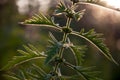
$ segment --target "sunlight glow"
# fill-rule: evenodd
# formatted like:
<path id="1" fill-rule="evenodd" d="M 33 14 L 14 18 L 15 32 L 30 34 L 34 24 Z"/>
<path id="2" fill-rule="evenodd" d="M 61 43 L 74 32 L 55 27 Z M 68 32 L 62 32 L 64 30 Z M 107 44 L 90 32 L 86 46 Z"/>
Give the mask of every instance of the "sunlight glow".
<path id="1" fill-rule="evenodd" d="M 120 0 L 104 0 L 107 4 L 116 8 L 120 8 Z"/>
<path id="2" fill-rule="evenodd" d="M 30 3 L 29 2 L 28 0 L 17 0 L 16 5 L 17 3 L 18 9 L 18 11 L 22 14 L 29 12 L 28 11 L 28 6 L 26 6 Z"/>
<path id="3" fill-rule="evenodd" d="M 45 13 L 45 11 L 46 13 L 50 5 L 49 4 L 51 0 L 17 0 L 16 3 L 17 7 L 18 5 L 18 10 L 20 14 L 25 14 L 29 12 L 30 6 L 35 7 L 33 8 L 38 8 L 39 10 L 40 11 Z"/>
<path id="4" fill-rule="evenodd" d="M 38 0 L 39 4 L 40 2 L 41 7 L 39 9 L 40 11 L 45 12 L 46 12 L 49 6 L 50 0 L 45 0 L 47 1 L 42 0 Z"/>

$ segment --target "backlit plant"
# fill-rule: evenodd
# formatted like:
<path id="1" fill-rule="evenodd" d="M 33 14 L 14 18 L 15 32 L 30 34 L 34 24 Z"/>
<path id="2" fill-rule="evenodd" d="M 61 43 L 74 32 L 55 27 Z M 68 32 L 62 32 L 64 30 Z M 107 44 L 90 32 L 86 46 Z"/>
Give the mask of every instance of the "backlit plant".
<path id="1" fill-rule="evenodd" d="M 85 54 L 86 46 L 81 45 L 75 45 L 71 40 L 69 36 L 70 35 L 77 36 L 81 38 L 82 38 L 90 43 L 94 46 L 109 60 L 117 64 L 110 54 L 109 50 L 103 42 L 103 40 L 102 35 L 95 32 L 94 29 L 92 29 L 87 32 L 86 33 L 84 29 L 82 29 L 78 32 L 73 30 L 71 27 L 71 22 L 73 19 L 77 21 L 76 22 L 80 20 L 83 16 L 85 12 L 85 9 L 77 12 L 75 11 L 76 7 L 76 4 L 80 1 L 78 0 L 71 0 L 72 5 L 65 5 L 63 1 L 59 2 L 54 14 L 55 15 L 57 16 L 62 14 L 66 16 L 67 21 L 66 22 L 66 26 L 65 24 L 63 28 L 54 22 L 54 16 L 46 16 L 43 14 L 42 13 L 36 14 L 30 19 L 26 20 L 21 24 L 25 25 L 38 26 L 42 27 L 46 27 L 49 29 L 53 29 L 63 34 L 62 40 L 57 40 L 51 32 L 49 32 L 50 39 L 47 41 L 49 41 L 48 48 L 44 51 L 41 52 L 31 44 L 25 45 L 23 46 L 25 50 L 18 50 L 18 52 L 22 55 L 16 56 L 12 57 L 14 58 L 1 70 L 7 70 L 12 69 L 12 72 L 7 72 L 10 74 L 6 76 L 10 78 L 13 80 L 103 80 L 99 78 L 98 79 L 97 74 L 100 72 L 96 71 L 93 71 L 94 67 L 83 67 L 82 64 L 83 63 Z M 15 70 L 13 68 L 24 63 L 26 63 L 32 61 L 35 60 L 40 61 L 42 65 L 38 65 L 32 62 L 31 63 L 30 67 L 26 69 L 20 69 L 18 66 L 18 70 L 13 71 Z M 73 64 L 66 60 L 66 58 L 64 58 L 64 54 L 63 54 L 65 50 L 70 50 L 73 54 L 74 55 L 73 58 L 75 58 L 75 64 Z M 61 73 L 61 65 L 63 65 L 74 70 L 76 73 L 73 75 L 72 76 L 64 75 Z M 47 70 L 43 69 L 44 66 L 49 67 Z M 69 53 L 64 53 L 67 54 L 69 57 Z M 18 74 L 15 73 L 18 72 Z"/>

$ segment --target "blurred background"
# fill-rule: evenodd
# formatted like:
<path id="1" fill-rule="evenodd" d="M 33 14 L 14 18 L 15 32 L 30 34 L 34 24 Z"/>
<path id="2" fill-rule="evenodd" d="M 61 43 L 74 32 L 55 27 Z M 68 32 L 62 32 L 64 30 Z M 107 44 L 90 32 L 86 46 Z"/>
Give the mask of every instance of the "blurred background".
<path id="1" fill-rule="evenodd" d="M 1 68 L 15 55 L 17 55 L 17 49 L 22 49 L 22 45 L 24 44 L 31 43 L 38 46 L 39 49 L 44 49 L 43 45 L 45 45 L 48 38 L 47 33 L 48 35 L 48 29 L 42 29 L 38 27 L 30 26 L 24 26 L 17 23 L 29 18 L 34 14 L 39 12 L 40 11 L 46 14 L 52 15 L 53 12 L 56 7 L 56 6 L 59 1 L 60 0 L 0 0 L 0 68 Z M 112 55 L 116 61 L 120 64 L 120 0 L 86 0 L 90 3 L 88 4 L 79 3 L 77 10 L 86 9 L 86 11 L 84 17 L 79 22 L 75 23 L 75 21 L 72 22 L 71 27 L 73 27 L 74 30 L 80 30 L 81 28 L 85 28 L 86 31 L 92 28 L 95 28 L 96 31 L 104 34 L 105 40 L 105 42 L 110 49 Z M 86 52 L 86 57 L 87 55 L 85 62 L 85 66 L 97 66 L 99 71 L 100 69 L 102 72 L 102 76 L 104 80 L 120 80 L 120 66 L 115 65 L 115 64 L 108 61 L 104 56 L 100 54 L 95 54 L 97 53 L 101 53 L 95 49 L 89 44 L 87 44 L 91 46 L 88 48 L 89 52 L 88 50 L 89 53 Z M 60 22 L 61 27 L 62 26 L 65 24 L 66 18 L 65 20 L 62 16 L 57 18 L 56 17 L 56 22 Z M 5 80 L 2 76 L 4 72 L 1 71 L 0 74 L 0 80 Z M 81 43 L 78 37 L 78 40 L 72 40 L 76 43 Z M 59 34 L 61 33 L 55 32 L 53 30 L 53 34 Z M 66 2 L 64 3 L 69 3 L 68 0 L 63 0 Z M 61 39 L 62 38 L 56 35 L 55 35 L 59 40 L 59 38 Z M 38 45 L 42 44 L 41 45 L 41 46 Z M 83 1 L 85 0 L 81 0 Z"/>

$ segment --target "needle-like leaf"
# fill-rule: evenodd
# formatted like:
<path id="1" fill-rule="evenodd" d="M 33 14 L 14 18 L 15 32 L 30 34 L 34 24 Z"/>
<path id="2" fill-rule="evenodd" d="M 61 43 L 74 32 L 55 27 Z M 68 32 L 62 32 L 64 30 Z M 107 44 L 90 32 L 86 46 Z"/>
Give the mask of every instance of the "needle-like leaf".
<path id="1" fill-rule="evenodd" d="M 91 30 L 87 32 L 84 32 L 83 28 L 80 32 L 81 33 L 74 31 L 70 34 L 72 34 L 78 36 L 86 40 L 92 44 L 101 52 L 102 52 L 105 57 L 116 64 L 118 64 L 113 58 L 111 55 L 109 50 L 106 46 L 103 41 L 103 38 L 101 38 L 101 34 L 96 33 L 93 28 L 92 30 Z"/>
<path id="2" fill-rule="evenodd" d="M 49 44 L 50 42 L 49 48 L 46 52 L 47 56 L 48 55 L 45 61 L 45 64 L 47 64 L 51 62 L 55 57 L 58 53 L 59 50 L 62 45 L 61 43 L 57 41 L 57 40 L 52 34 L 51 32 L 50 35 L 50 39 L 52 40 L 49 40 Z"/>
<path id="3" fill-rule="evenodd" d="M 45 52 L 39 52 L 34 46 L 29 44 L 29 46 L 25 46 L 24 44 L 24 47 L 26 51 L 20 50 L 17 51 L 22 55 L 20 56 L 15 56 L 11 59 L 13 60 L 10 60 L 6 66 L 1 69 L 4 70 L 12 68 L 23 63 L 30 61 L 34 59 L 39 59 L 44 58 L 47 56 L 43 53 Z"/>
<path id="4" fill-rule="evenodd" d="M 78 65 L 81 65 L 84 60 L 84 55 L 85 57 L 84 53 L 86 49 L 86 46 L 73 46 L 71 47 L 70 48 L 70 49 L 73 53 L 75 57 L 76 61 L 77 66 Z"/>

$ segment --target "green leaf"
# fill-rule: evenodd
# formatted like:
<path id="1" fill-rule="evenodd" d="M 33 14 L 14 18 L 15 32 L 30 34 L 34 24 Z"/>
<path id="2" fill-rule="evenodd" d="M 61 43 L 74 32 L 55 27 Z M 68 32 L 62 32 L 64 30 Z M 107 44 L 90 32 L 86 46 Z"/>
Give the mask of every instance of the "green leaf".
<path id="1" fill-rule="evenodd" d="M 69 48 L 71 49 L 71 50 L 75 56 L 76 61 L 77 65 L 81 65 L 84 60 L 85 59 L 83 59 L 85 55 L 84 56 L 85 49 L 86 51 L 86 46 L 73 46 Z"/>
<path id="2" fill-rule="evenodd" d="M 37 14 L 35 14 L 35 15 L 31 17 L 33 18 L 28 19 L 23 22 L 19 23 L 23 25 L 37 26 L 41 26 L 51 28 L 56 30 L 61 31 L 61 28 L 57 25 L 59 24 L 55 24 L 54 19 L 49 17 L 50 16 L 47 17 L 45 16 L 41 13 Z"/>
<path id="3" fill-rule="evenodd" d="M 24 70 L 20 69 L 18 71 L 13 73 L 14 72 L 10 72 L 8 76 L 10 76 L 12 78 L 16 78 L 18 80 L 27 80 L 27 78 Z"/>
<path id="4" fill-rule="evenodd" d="M 11 80 L 44 80 L 44 77 L 47 75 L 45 71 L 40 67 L 34 64 L 33 63 L 30 67 L 26 68 L 22 67 L 24 68 L 18 68 L 20 69 L 16 71 L 16 69 L 14 72 L 10 72 L 6 75 L 4 76 Z"/>
<path id="5" fill-rule="evenodd" d="M 9 78 L 6 80 L 10 79 L 8 80 L 20 80 L 20 79 L 14 76 L 10 75 L 6 75 L 8 74 L 4 75 L 4 77 Z"/>
<path id="6" fill-rule="evenodd" d="M 95 76 L 99 76 L 100 72 L 98 71 L 93 71 L 93 68 L 95 67 L 89 67 L 85 68 L 81 66 L 77 66 L 73 69 L 75 69 L 81 77 L 83 77 L 84 80 L 103 80 Z"/>
<path id="7" fill-rule="evenodd" d="M 44 78 L 46 74 L 44 70 L 40 67 L 34 64 L 32 64 L 32 66 L 27 70 L 26 71 L 27 76 L 32 80 L 43 80 L 43 78 Z"/>
<path id="8" fill-rule="evenodd" d="M 15 77 L 20 78 L 20 80 L 44 80 L 45 75 L 46 77 L 46 72 L 40 67 L 34 64 L 33 63 L 30 67 L 26 68 L 18 69 L 20 70 L 16 72 L 12 75 Z M 19 72 L 19 73 L 18 74 L 18 72 Z M 15 74 L 15 75 L 14 76 L 14 74 Z"/>
<path id="9" fill-rule="evenodd" d="M 85 12 L 85 9 L 82 10 L 75 13 L 74 12 L 74 16 L 75 20 L 79 21 L 83 16 Z"/>
<path id="10" fill-rule="evenodd" d="M 48 55 L 45 61 L 45 64 L 49 64 L 55 57 L 57 55 L 58 51 L 59 48 L 55 45 L 50 47 L 49 48 L 46 52 L 47 56 Z"/>
<path id="11" fill-rule="evenodd" d="M 51 32 L 49 32 L 49 36 L 52 41 L 56 43 L 57 42 L 58 42 L 56 38 L 55 38 Z"/>
<path id="12" fill-rule="evenodd" d="M 73 79 L 74 78 L 74 79 L 79 77 L 80 79 L 85 80 L 102 80 L 95 76 L 99 76 L 99 73 L 101 72 L 97 71 L 93 71 L 93 68 L 95 67 L 90 67 L 84 68 L 86 67 L 72 65 L 71 63 L 65 61 L 64 64 L 68 67 L 69 67 L 74 70 L 76 71 L 78 76 L 74 75 L 74 76 L 71 76 L 67 78 L 71 78 L 70 77 Z M 77 77 L 73 77 L 75 76 Z"/>
<path id="13" fill-rule="evenodd" d="M 43 77 L 47 74 L 42 68 L 34 64 L 32 64 L 33 68 L 35 72 Z"/>
<path id="14" fill-rule="evenodd" d="M 54 15 L 58 15 L 65 14 L 67 17 L 72 18 L 73 18 L 73 16 L 75 13 L 74 9 L 70 9 L 72 8 L 68 5 L 67 6 L 63 3 L 65 2 L 60 2 L 60 4 L 58 4 L 58 7 L 55 12 L 56 14 Z"/>
<path id="15" fill-rule="evenodd" d="M 35 80 L 33 79 L 37 80 L 41 79 L 40 76 L 37 75 L 29 72 L 26 73 L 32 78 L 29 79 Z"/>
<path id="16" fill-rule="evenodd" d="M 56 10 L 55 11 L 56 15 L 62 14 L 62 13 L 66 11 L 67 8 L 66 7 L 64 3 L 62 2 L 61 1 L 58 5 Z"/>
<path id="17" fill-rule="evenodd" d="M 49 49 L 46 51 L 47 57 L 45 61 L 45 64 L 49 64 L 55 57 L 58 53 L 59 50 L 62 45 L 61 43 L 56 40 L 58 39 L 55 39 L 55 38 L 52 34 L 51 32 L 50 35 L 51 40 L 48 41 L 50 42 Z"/>
<path id="18" fill-rule="evenodd" d="M 58 6 L 55 12 L 57 16 L 58 15 L 63 14 L 64 13 L 67 17 L 72 18 L 76 18 L 74 19 L 78 21 L 83 17 L 85 10 L 85 9 L 77 12 L 73 11 L 75 10 L 75 6 L 74 8 L 73 6 L 71 10 L 70 6 L 67 6 L 63 3 L 65 2 L 60 2 L 58 5 Z M 77 2 L 76 0 L 75 2 Z M 73 2 L 74 2 L 74 1 L 73 0 Z"/>
<path id="19" fill-rule="evenodd" d="M 95 46 L 98 50 L 102 52 L 105 57 L 116 64 L 118 64 L 113 58 L 111 55 L 109 50 L 106 46 L 103 41 L 105 39 L 101 38 L 102 35 L 95 32 L 94 29 L 87 31 L 89 32 L 84 32 L 83 28 L 80 32 L 81 33 L 73 31 L 71 34 L 78 36 L 86 40 Z"/>
<path id="20" fill-rule="evenodd" d="M 41 13 L 37 14 L 34 15 L 36 16 L 32 16 L 32 18 L 27 20 L 26 19 L 24 23 L 27 24 L 46 24 L 50 25 L 55 26 L 55 23 L 50 19 L 45 16 Z"/>
<path id="21" fill-rule="evenodd" d="M 1 69 L 4 70 L 9 69 L 21 64 L 32 60 L 37 59 L 45 58 L 47 56 L 43 53 L 45 52 L 40 52 L 33 46 L 29 44 L 29 46 L 25 46 L 24 44 L 24 47 L 26 51 L 20 50 L 17 51 L 22 55 L 20 56 L 15 56 L 11 59 L 13 60 L 10 60 L 6 66 Z"/>

